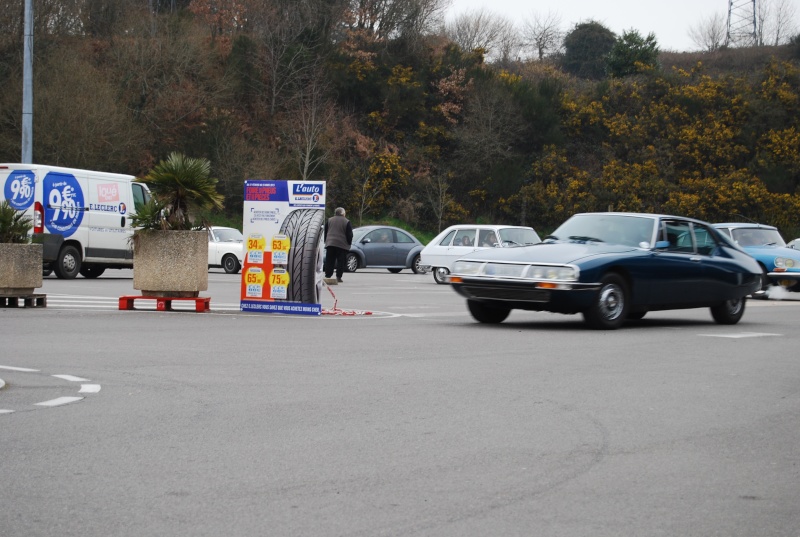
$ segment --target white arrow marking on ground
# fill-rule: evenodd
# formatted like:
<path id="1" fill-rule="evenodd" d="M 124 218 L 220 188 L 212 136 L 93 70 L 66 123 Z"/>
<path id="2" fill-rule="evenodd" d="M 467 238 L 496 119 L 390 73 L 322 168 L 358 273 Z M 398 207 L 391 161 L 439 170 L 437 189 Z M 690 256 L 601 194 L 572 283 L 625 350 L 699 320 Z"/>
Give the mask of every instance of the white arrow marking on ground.
<path id="1" fill-rule="evenodd" d="M 97 384 L 82 384 L 81 388 L 78 393 L 97 393 L 101 390 L 101 385 Z"/>

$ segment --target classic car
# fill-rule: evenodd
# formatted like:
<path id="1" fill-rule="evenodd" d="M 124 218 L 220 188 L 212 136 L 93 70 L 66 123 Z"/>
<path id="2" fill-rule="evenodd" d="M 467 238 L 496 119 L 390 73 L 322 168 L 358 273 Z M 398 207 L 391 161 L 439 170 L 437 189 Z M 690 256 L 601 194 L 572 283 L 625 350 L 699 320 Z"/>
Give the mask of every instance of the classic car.
<path id="1" fill-rule="evenodd" d="M 769 285 L 779 285 L 790 291 L 800 292 L 800 251 L 788 247 L 776 227 L 762 224 L 748 223 L 720 223 L 713 226 L 719 230 L 745 251 L 757 260 L 762 270 L 762 291 L 767 289 Z"/>
<path id="2" fill-rule="evenodd" d="M 695 219 L 666 215 L 631 213 L 580 213 L 568 219 L 541 243 L 527 247 L 485 250 L 465 256 L 454 263 L 449 280 L 455 291 L 466 298 L 469 311 L 476 320 L 483 323 L 499 323 L 506 319 L 512 309 L 554 312 L 568 314 L 581 313 L 589 327 L 600 329 L 616 329 L 628 320 L 640 320 L 648 311 L 708 307 L 714 320 L 722 324 L 736 324 L 743 316 L 747 296 L 760 286 L 761 269 L 756 261 L 709 224 Z"/>
<path id="3" fill-rule="evenodd" d="M 452 264 L 460 257 L 487 248 L 504 248 L 536 244 L 542 241 L 533 228 L 520 226 L 464 224 L 450 226 L 434 238 L 421 252 L 420 268 L 424 272 L 432 271 L 434 279 L 438 284 L 445 284 L 447 276 L 450 272 Z"/>
<path id="4" fill-rule="evenodd" d="M 222 267 L 227 274 L 235 274 L 239 272 L 243 263 L 244 253 L 244 238 L 242 234 L 238 229 L 220 226 L 213 226 L 208 229 L 208 263 L 209 267 Z"/>

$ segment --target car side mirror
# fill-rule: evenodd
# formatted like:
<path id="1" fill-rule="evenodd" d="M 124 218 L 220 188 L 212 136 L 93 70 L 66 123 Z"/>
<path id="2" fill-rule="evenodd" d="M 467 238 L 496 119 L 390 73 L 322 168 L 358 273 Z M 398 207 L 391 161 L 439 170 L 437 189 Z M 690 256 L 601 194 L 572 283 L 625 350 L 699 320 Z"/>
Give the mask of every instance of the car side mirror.
<path id="1" fill-rule="evenodd" d="M 655 244 L 655 249 L 665 249 L 669 248 L 670 244 L 669 241 L 657 241 Z"/>
<path id="2" fill-rule="evenodd" d="M 361 242 L 363 244 L 367 244 L 371 242 L 371 239 L 367 238 L 363 238 Z"/>

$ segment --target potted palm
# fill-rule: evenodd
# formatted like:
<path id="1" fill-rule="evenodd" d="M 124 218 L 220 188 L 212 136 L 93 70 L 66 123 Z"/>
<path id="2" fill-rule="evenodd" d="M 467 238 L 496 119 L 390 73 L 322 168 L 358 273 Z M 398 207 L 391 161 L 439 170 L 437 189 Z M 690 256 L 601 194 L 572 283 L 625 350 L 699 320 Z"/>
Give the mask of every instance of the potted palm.
<path id="1" fill-rule="evenodd" d="M 34 289 L 42 286 L 42 268 L 43 248 L 42 244 L 32 244 L 29 234 L 32 228 L 32 223 L 30 218 L 10 205 L 7 199 L 0 202 L 0 297 L 16 297 L 33 294 Z"/>
<path id="2" fill-rule="evenodd" d="M 144 296 L 167 297 L 195 297 L 208 288 L 208 235 L 201 223 L 195 222 L 194 215 L 202 210 L 221 209 L 223 205 L 223 196 L 216 191 L 217 179 L 210 177 L 210 162 L 206 159 L 188 157 L 179 153 L 173 153 L 156 165 L 142 181 L 148 185 L 153 196 L 150 202 L 137 210 L 136 216 L 132 218 L 132 225 L 137 228 L 133 236 L 134 260 L 134 289 L 140 290 Z"/>

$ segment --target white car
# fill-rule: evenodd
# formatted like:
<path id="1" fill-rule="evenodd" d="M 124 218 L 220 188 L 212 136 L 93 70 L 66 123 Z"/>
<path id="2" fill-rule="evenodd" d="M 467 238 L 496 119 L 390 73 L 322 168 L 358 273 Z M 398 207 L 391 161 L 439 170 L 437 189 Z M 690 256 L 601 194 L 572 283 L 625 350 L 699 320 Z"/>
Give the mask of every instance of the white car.
<path id="1" fill-rule="evenodd" d="M 800 238 L 796 238 L 787 243 L 786 247 L 792 248 L 798 250 L 800 250 Z"/>
<path id="2" fill-rule="evenodd" d="M 243 263 L 244 251 L 243 235 L 238 229 L 226 227 L 213 226 L 208 229 L 209 242 L 208 249 L 208 263 L 209 267 L 221 267 L 229 274 L 235 274 L 240 271 Z"/>
<path id="3" fill-rule="evenodd" d="M 434 238 L 420 253 L 420 268 L 423 272 L 432 271 L 434 279 L 439 284 L 447 283 L 447 276 L 451 271 L 453 263 L 461 257 L 476 251 L 488 248 L 501 248 L 533 245 L 542 242 L 535 230 L 530 227 L 494 225 L 458 225 L 450 226 Z"/>

